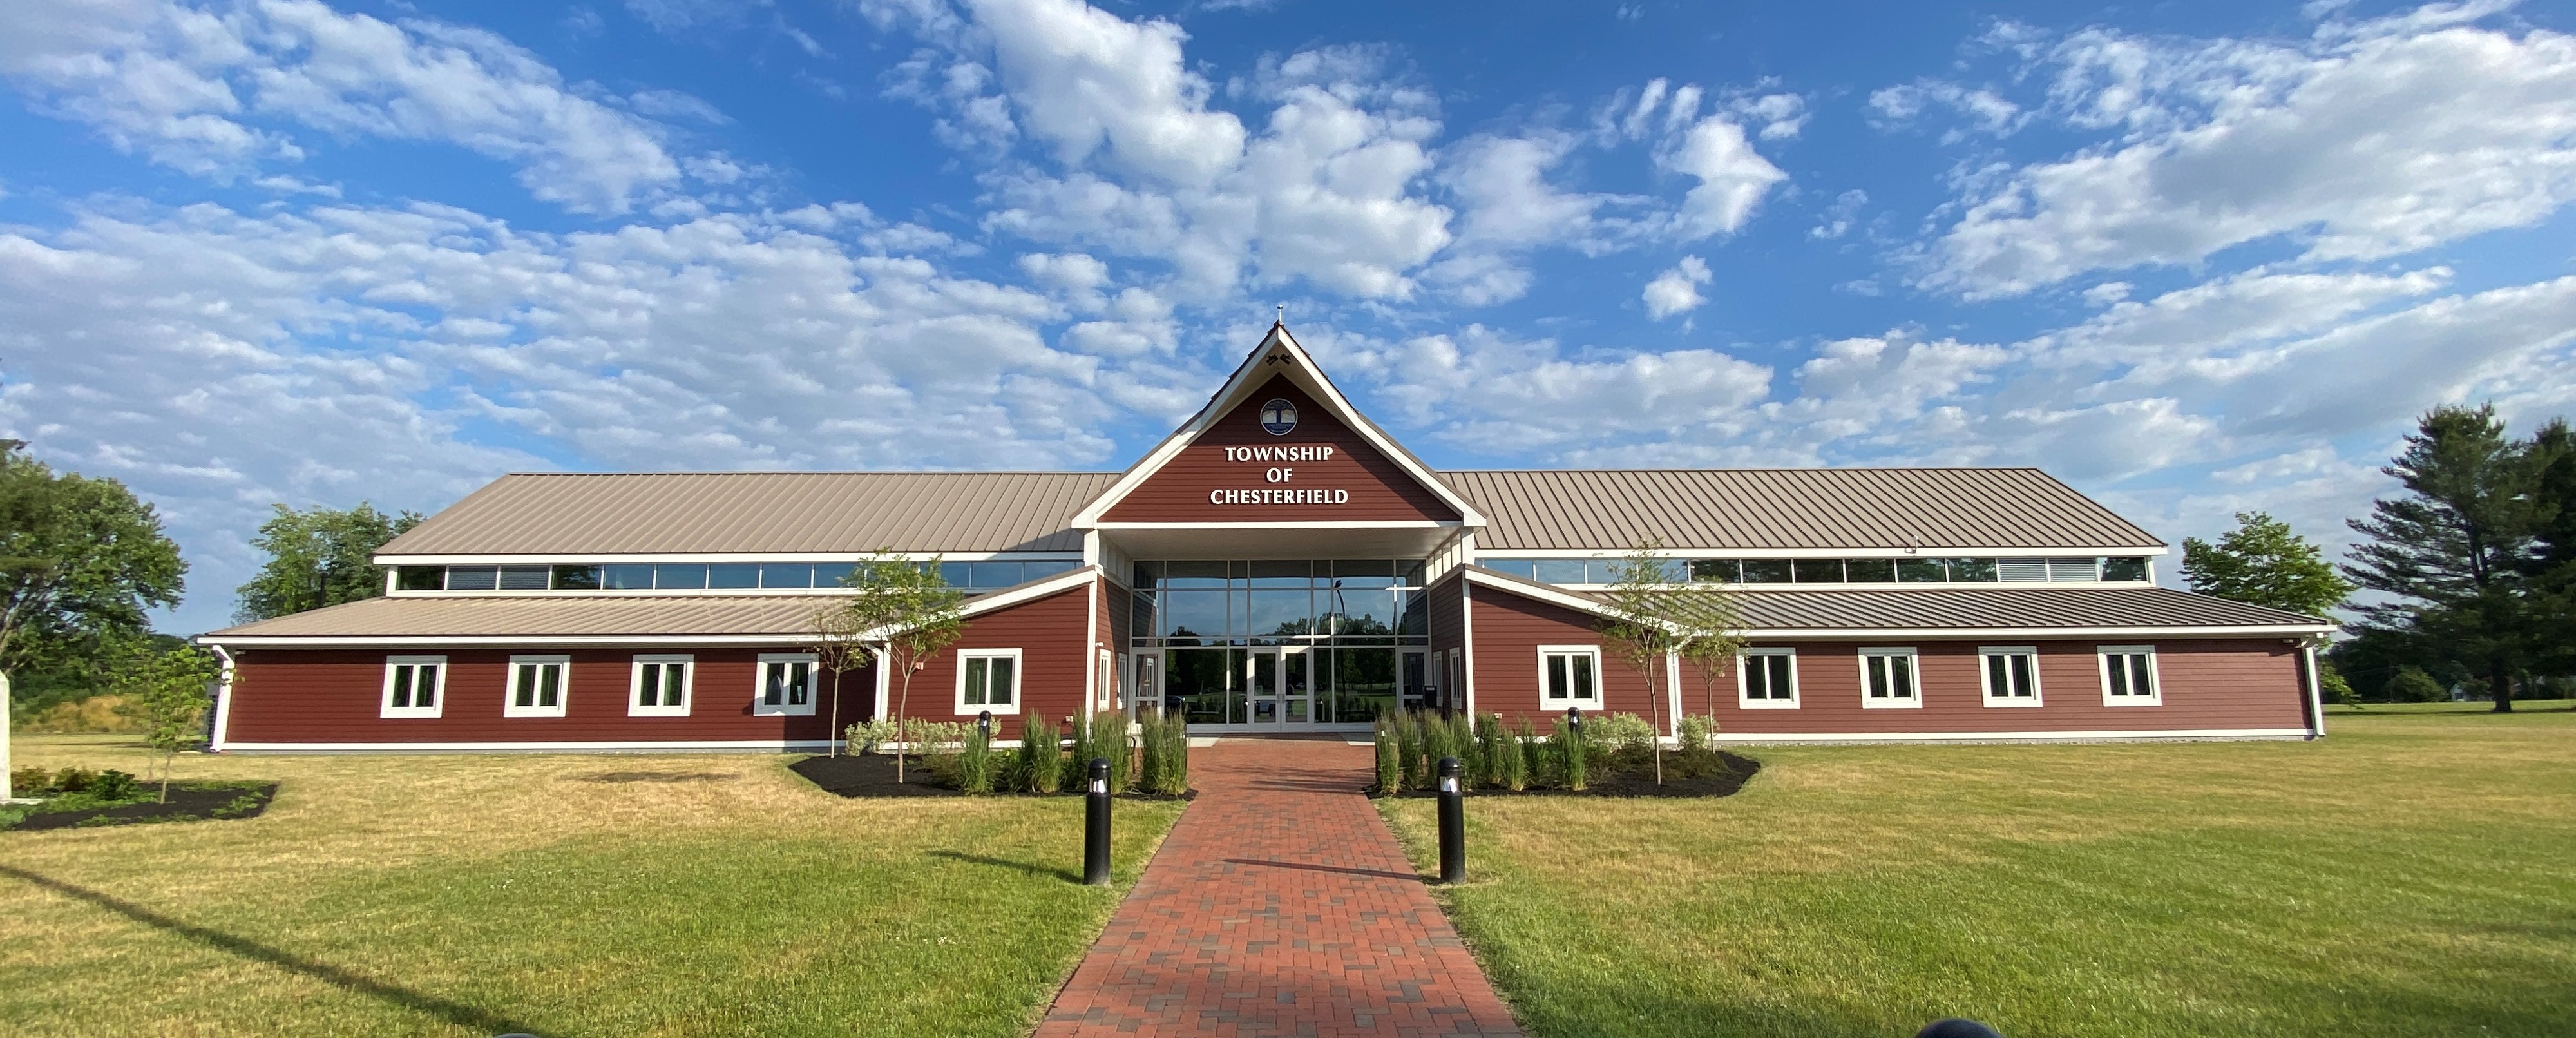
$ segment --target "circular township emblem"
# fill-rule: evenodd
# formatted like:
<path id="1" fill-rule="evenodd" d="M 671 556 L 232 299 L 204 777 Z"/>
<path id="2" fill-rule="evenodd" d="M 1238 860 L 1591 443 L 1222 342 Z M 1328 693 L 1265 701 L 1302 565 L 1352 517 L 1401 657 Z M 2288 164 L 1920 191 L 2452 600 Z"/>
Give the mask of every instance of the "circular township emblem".
<path id="1" fill-rule="evenodd" d="M 1298 411 L 1292 403 L 1283 399 L 1271 399 L 1261 406 L 1259 413 L 1261 427 L 1273 436 L 1287 435 L 1295 429 L 1298 419 Z"/>

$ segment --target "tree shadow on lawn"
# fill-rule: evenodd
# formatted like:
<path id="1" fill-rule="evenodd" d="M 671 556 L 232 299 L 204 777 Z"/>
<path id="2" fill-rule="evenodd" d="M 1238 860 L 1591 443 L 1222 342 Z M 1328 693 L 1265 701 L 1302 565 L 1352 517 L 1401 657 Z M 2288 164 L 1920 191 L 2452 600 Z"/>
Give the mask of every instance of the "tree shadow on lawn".
<path id="1" fill-rule="evenodd" d="M 112 911 L 127 918 L 234 955 L 261 962 L 359 994 L 443 1019 L 458 1027 L 490 1033 L 536 1033 L 534 1027 L 469 1005 L 374 980 L 355 971 L 306 958 L 239 936 L 184 922 L 107 894 L 1 863 L 0 874 Z"/>
<path id="2" fill-rule="evenodd" d="M 1061 868 L 988 856 L 971 854 L 945 849 L 925 851 L 926 856 L 967 863 L 1008 869 L 1043 878 L 1052 878 L 1079 884 L 1082 876 L 1068 868 Z"/>

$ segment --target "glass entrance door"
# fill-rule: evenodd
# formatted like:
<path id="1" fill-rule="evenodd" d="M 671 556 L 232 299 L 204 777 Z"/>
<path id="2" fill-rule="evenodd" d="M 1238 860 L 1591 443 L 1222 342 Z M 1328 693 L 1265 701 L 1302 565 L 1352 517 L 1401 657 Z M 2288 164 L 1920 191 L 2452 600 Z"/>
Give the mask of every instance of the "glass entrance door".
<path id="1" fill-rule="evenodd" d="M 1437 708 L 1436 691 L 1430 684 L 1425 650 L 1403 650 L 1400 665 L 1400 707 L 1407 711 Z"/>
<path id="2" fill-rule="evenodd" d="M 1261 726 L 1310 724 L 1314 721 L 1313 690 L 1308 651 L 1301 647 L 1256 647 L 1248 654 L 1245 687 L 1247 691 L 1248 723 Z"/>

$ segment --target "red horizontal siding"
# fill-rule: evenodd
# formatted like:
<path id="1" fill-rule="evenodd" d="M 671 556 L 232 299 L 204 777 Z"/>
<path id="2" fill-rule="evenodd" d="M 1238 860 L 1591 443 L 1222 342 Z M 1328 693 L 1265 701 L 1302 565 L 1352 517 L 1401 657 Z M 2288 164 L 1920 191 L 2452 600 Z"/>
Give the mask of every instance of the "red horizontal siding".
<path id="1" fill-rule="evenodd" d="M 2273 638 L 2155 641 L 2162 705 L 2146 707 L 2104 705 L 2096 650 L 2103 644 L 2143 644 L 2132 637 L 2117 639 L 1865 643 L 1873 647 L 1913 647 L 1918 654 L 1922 707 L 1906 709 L 1864 709 L 1857 642 L 1754 643 L 1796 648 L 1800 706 L 1792 709 L 1740 708 L 1733 667 L 1716 683 L 1714 711 L 1722 735 L 1804 735 L 2144 731 L 2296 730 L 2307 726 L 2298 646 Z M 1476 708 L 1510 717 L 1533 714 L 1542 730 L 1554 714 L 1540 703 L 1536 646 L 1543 644 L 1601 644 L 1608 710 L 1651 717 L 1643 679 L 1617 658 L 1590 615 L 1481 585 L 1472 591 Z M 1987 707 L 1983 700 L 1977 650 L 1989 644 L 2033 645 L 2039 652 L 2041 707 Z M 1678 691 L 1686 714 L 1711 714 L 1710 692 L 1698 669 L 1685 663 Z"/>
<path id="2" fill-rule="evenodd" d="M 1457 520 L 1455 510 L 1289 381 L 1275 376 L 1103 515 L 1111 522 L 1208 522 Z M 1211 505 L 1211 490 L 1340 489 L 1349 491 L 1350 501 L 1335 505 Z M 1328 444 L 1336 449 L 1330 461 L 1286 463 L 1230 462 L 1223 453 L 1226 446 L 1303 446 Z M 1259 408 L 1273 398 L 1290 400 L 1299 412 L 1298 424 L 1291 434 L 1274 437 L 1259 426 Z M 1266 468 L 1293 468 L 1293 480 L 1285 483 L 1265 483 Z"/>
<path id="3" fill-rule="evenodd" d="M 1604 711 L 1656 717 L 1643 674 L 1617 659 L 1614 647 L 1596 630 L 1589 614 L 1478 586 L 1468 595 L 1473 608 L 1472 627 L 1475 709 L 1481 713 L 1500 713 L 1510 722 L 1527 715 L 1542 733 L 1562 711 L 1546 707 L 1541 698 L 1537 645 L 1600 645 Z"/>
<path id="4" fill-rule="evenodd" d="M 998 737 L 1017 739 L 1026 720 L 1043 715 L 1062 729 L 1067 718 L 1083 711 L 1086 671 L 1092 655 L 1086 641 L 1086 623 L 1091 596 L 1082 587 L 978 616 L 969 622 L 960 641 L 931 660 L 913 678 L 908 705 L 903 702 L 900 675 L 889 690 L 889 713 L 904 712 L 915 718 L 946 721 L 974 720 L 974 713 L 957 712 L 957 649 L 1021 649 L 1022 715 L 997 721 Z"/>
<path id="5" fill-rule="evenodd" d="M 2102 692 L 2097 649 L 2102 644 L 2141 644 L 2132 638 L 2115 641 L 1983 642 L 1913 643 L 1920 671 L 1922 707 L 1909 709 L 1864 709 L 1858 646 L 1852 643 L 1795 643 L 1800 705 L 1794 709 L 1741 709 L 1732 673 L 1719 684 L 1716 713 L 1722 734 L 1773 734 L 2298 729 L 2305 726 L 2297 647 L 2274 638 L 2156 642 L 2161 706 L 2106 706 Z M 1977 654 L 1981 644 L 2027 644 L 2039 650 L 2040 707 L 1985 707 Z M 1705 693 L 1692 669 L 1685 667 L 1685 709 L 1706 713 Z"/>
<path id="6" fill-rule="evenodd" d="M 514 648 L 359 650 L 239 650 L 225 739 L 242 743 L 375 743 L 821 740 L 829 737 L 832 677 L 824 674 L 815 716 L 755 716 L 752 712 L 760 653 L 767 650 L 733 647 L 563 648 L 533 645 Z M 389 655 L 444 655 L 449 667 L 440 718 L 380 718 L 386 660 Z M 689 654 L 696 658 L 689 717 L 627 717 L 634 655 Z M 570 657 L 563 718 L 503 717 L 510 656 L 525 654 Z M 873 703 L 874 671 L 864 667 L 843 674 L 839 686 L 842 722 L 863 719 Z"/>

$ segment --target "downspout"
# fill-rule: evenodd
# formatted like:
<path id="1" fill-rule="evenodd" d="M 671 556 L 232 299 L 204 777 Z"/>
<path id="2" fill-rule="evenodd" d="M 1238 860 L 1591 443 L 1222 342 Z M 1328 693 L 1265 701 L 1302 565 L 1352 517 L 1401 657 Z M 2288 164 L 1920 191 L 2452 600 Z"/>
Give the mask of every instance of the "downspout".
<path id="1" fill-rule="evenodd" d="M 208 647 L 220 661 L 213 725 L 210 734 L 207 753 L 222 753 L 228 736 L 229 709 L 232 703 L 237 671 L 235 658 L 220 644 L 208 643 Z"/>
<path id="2" fill-rule="evenodd" d="M 1476 715 L 1476 698 L 1473 677 L 1475 662 L 1472 628 L 1472 604 L 1470 596 L 1471 586 L 1468 576 L 1462 569 L 1457 575 L 1460 586 L 1461 610 L 1461 643 L 1463 658 L 1458 679 L 1461 683 L 1468 716 L 1472 718 Z"/>
<path id="3" fill-rule="evenodd" d="M 2322 738 L 2325 733 L 2324 716 L 2322 712 L 2321 682 L 2313 641 L 2301 643 L 2301 669 L 2305 695 L 2304 700 L 2309 732 L 2308 738 L 2312 740 Z"/>
<path id="4" fill-rule="evenodd" d="M 891 674 L 890 643 L 882 643 L 874 650 L 876 677 L 875 703 L 872 715 L 873 720 L 883 722 L 887 720 L 890 706 Z"/>

